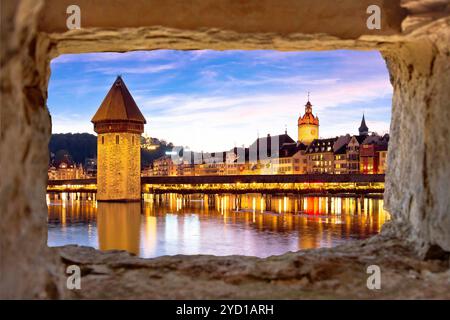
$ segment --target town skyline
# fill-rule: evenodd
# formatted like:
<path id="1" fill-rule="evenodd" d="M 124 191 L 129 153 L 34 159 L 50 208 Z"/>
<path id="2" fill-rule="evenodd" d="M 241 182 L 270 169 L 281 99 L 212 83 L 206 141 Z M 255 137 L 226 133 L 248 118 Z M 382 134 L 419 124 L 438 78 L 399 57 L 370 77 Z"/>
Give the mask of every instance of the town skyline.
<path id="1" fill-rule="evenodd" d="M 159 50 L 144 52 L 63 55 L 53 60 L 48 103 L 52 119 L 54 133 L 82 132 L 93 133 L 90 119 L 102 101 L 113 80 L 118 74 L 122 74 L 137 104 L 148 121 L 144 134 L 198 151 L 212 152 L 250 144 L 257 136 L 276 135 L 286 132 L 295 138 L 297 128 L 296 123 L 298 116 L 303 113 L 308 94 L 321 123 L 319 137 L 323 138 L 355 133 L 363 112 L 372 130 L 382 135 L 389 131 L 391 95 L 392 91 L 384 61 L 377 52 L 336 51 L 316 52 L 228 51 L 221 52 L 208 50 L 192 51 Z"/>

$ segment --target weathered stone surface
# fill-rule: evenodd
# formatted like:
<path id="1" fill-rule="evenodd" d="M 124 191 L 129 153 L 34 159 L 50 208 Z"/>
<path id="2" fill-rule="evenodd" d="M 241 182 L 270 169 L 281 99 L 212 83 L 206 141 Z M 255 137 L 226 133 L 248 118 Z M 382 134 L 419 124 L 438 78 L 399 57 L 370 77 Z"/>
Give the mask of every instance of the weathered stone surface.
<path id="1" fill-rule="evenodd" d="M 47 210 L 44 196 L 46 191 L 46 169 L 48 161 L 47 147 L 50 133 L 50 117 L 45 105 L 48 71 L 48 62 L 45 58 L 47 50 L 37 41 L 36 18 L 43 1 L 2 1 L 1 58 L 1 133 L 0 148 L 2 177 L 1 175 L 0 208 L 2 221 L 0 225 L 1 245 L 0 297 L 5 298 L 55 298 L 59 297 L 58 279 L 61 268 L 46 245 L 47 233 Z M 15 16 L 14 25 L 9 21 Z"/>
<path id="2" fill-rule="evenodd" d="M 80 290 L 67 291 L 66 297 L 73 299 L 206 299 L 282 299 L 329 298 L 334 299 L 349 298 L 372 299 L 417 299 L 450 298 L 450 277 L 449 260 L 434 260 L 424 261 L 414 256 L 411 249 L 397 239 L 381 236 L 367 240 L 356 242 L 329 250 L 325 249 L 308 250 L 261 259 L 254 257 L 232 256 L 221 257 L 211 256 L 168 256 L 155 259 L 141 259 L 124 252 L 103 252 L 87 247 L 70 246 L 55 248 L 60 254 L 62 261 L 67 265 L 75 264 L 80 266 L 82 274 Z M 378 265 L 381 269 L 381 290 L 369 290 L 366 285 L 368 276 L 367 269 L 368 265 Z"/>
<path id="3" fill-rule="evenodd" d="M 408 15 L 403 21 L 401 26 L 404 32 L 408 32 L 426 24 L 432 21 L 450 15 L 450 4 L 449 0 L 405 0 L 401 0 L 401 6 L 407 9 Z"/>
<path id="4" fill-rule="evenodd" d="M 141 193 L 140 170 L 141 166 L 140 161 L 140 134 L 124 132 L 118 133 L 106 133 L 98 134 L 97 168 L 97 200 L 134 200 L 140 202 Z M 115 143 L 117 138 L 120 143 Z"/>
<path id="5" fill-rule="evenodd" d="M 386 175 L 385 199 L 387 208 L 398 223 L 405 223 L 410 226 L 409 233 L 400 232 L 398 236 L 404 236 L 416 243 L 416 247 L 422 256 L 426 255 L 429 249 L 436 245 L 446 251 L 450 251 L 450 133 L 448 125 L 450 121 L 450 43 L 449 21 L 448 19 L 423 30 L 417 30 L 412 40 L 399 46 L 397 50 L 385 52 L 394 91 L 392 115 L 390 131 L 391 136 L 388 157 L 388 169 Z"/>
<path id="6" fill-rule="evenodd" d="M 449 184 L 450 178 L 449 145 L 449 26 L 448 1 L 434 0 L 400 1 L 378 1 L 385 15 L 385 30 L 378 32 L 365 29 L 364 1 L 340 0 L 338 9 L 335 1 L 292 1 L 288 3 L 272 0 L 254 2 L 200 1 L 157 1 L 148 16 L 127 14 L 127 9 L 142 13 L 149 2 L 118 0 L 106 7 L 103 1 L 78 1 L 90 6 L 84 17 L 85 29 L 65 32 L 65 9 L 68 1 L 5 0 L 1 2 L 1 137 L 0 146 L 2 177 L 0 181 L 1 229 L 1 298 L 62 298 L 66 293 L 63 266 L 46 246 L 47 214 L 45 202 L 46 171 L 50 123 L 46 103 L 50 59 L 63 53 L 165 49 L 268 49 L 291 50 L 376 49 L 382 52 L 387 61 L 394 89 L 392 124 L 385 199 L 394 220 L 384 233 L 409 241 L 412 249 L 404 249 L 398 240 L 370 241 L 330 250 L 315 250 L 266 259 L 243 257 L 211 257 L 201 256 L 162 258 L 145 261 L 115 253 L 103 254 L 91 249 L 63 249 L 64 261 L 87 259 L 85 286 L 95 291 L 75 293 L 81 297 L 194 297 L 368 297 L 380 294 L 376 297 L 447 297 L 448 263 L 422 262 L 412 257 L 415 251 L 423 257 L 441 255 L 443 250 L 450 251 Z M 375 260 L 383 265 L 389 278 L 385 290 L 379 293 L 359 291 L 366 276 L 361 273 L 362 266 Z M 142 279 L 154 279 L 153 288 Z M 194 274 L 199 275 L 199 281 L 194 281 Z M 291 17 L 304 17 L 297 21 Z M 161 14 L 170 9 L 171 14 Z"/>
<path id="7" fill-rule="evenodd" d="M 252 0 L 240 1 L 218 0 L 192 0 L 188 1 L 170 0 L 160 1 L 156 0 L 108 1 L 77 0 L 76 4 L 80 7 L 82 16 L 81 25 L 84 29 L 98 28 L 106 30 L 161 26 L 173 29 L 186 30 L 209 29 L 233 31 L 240 34 L 263 33 L 290 34 L 294 33 L 303 34 L 326 34 L 343 39 L 353 39 L 363 35 L 371 34 L 380 35 L 397 34 L 401 29 L 401 23 L 407 12 L 400 5 L 400 0 L 340 0 L 338 4 L 333 0 L 312 1 L 308 0 Z M 61 33 L 67 31 L 65 16 L 66 8 L 74 2 L 70 0 L 46 0 L 43 14 L 39 24 L 39 29 L 47 33 Z M 379 5 L 383 13 L 382 30 L 368 30 L 366 26 L 367 15 L 366 10 L 369 5 Z"/>

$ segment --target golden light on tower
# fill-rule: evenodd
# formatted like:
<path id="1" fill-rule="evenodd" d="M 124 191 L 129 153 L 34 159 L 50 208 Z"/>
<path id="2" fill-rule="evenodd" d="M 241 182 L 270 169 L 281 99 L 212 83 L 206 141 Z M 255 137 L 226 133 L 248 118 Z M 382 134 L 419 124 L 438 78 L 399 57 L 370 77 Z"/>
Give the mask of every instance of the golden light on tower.
<path id="1" fill-rule="evenodd" d="M 127 88 L 121 77 L 122 76 L 118 76 L 96 113 L 91 121 L 94 125 L 94 131 L 98 134 L 97 149 L 97 201 L 140 201 L 141 195 L 140 170 L 141 168 L 140 145 L 141 135 L 144 130 L 145 119 Z"/>
<path id="2" fill-rule="evenodd" d="M 303 144 L 309 145 L 313 140 L 318 139 L 319 135 L 319 121 L 318 117 L 313 115 L 312 110 L 312 105 L 309 99 L 309 92 L 308 95 L 308 100 L 305 106 L 305 111 L 304 115 L 299 117 L 298 122 L 298 142 L 305 143 Z"/>

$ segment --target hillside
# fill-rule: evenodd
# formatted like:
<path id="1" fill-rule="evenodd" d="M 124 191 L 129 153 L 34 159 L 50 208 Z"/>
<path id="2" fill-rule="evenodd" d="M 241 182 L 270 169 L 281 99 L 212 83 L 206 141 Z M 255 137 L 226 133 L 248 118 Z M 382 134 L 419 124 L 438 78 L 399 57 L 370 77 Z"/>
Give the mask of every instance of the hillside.
<path id="1" fill-rule="evenodd" d="M 97 152 L 97 136 L 87 133 L 66 133 L 62 134 L 52 134 L 49 144 L 50 157 L 52 153 L 56 159 L 68 154 L 74 162 L 84 164 L 86 158 L 96 158 Z M 171 143 L 167 143 L 163 140 L 153 139 L 153 143 L 160 146 L 155 150 L 151 150 L 141 149 L 141 163 L 142 167 L 148 166 L 153 160 L 162 156 L 173 147 Z"/>

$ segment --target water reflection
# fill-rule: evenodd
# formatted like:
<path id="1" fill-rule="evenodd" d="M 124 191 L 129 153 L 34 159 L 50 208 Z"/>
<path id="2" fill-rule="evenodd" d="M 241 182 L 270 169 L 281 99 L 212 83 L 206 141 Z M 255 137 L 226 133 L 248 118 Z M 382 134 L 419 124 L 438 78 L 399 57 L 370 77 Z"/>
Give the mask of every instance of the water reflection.
<path id="1" fill-rule="evenodd" d="M 335 246 L 350 240 L 366 238 L 379 232 L 382 225 L 390 217 L 383 209 L 383 199 L 326 197 L 277 196 L 256 194 L 236 195 L 185 195 L 169 194 L 161 195 L 145 194 L 142 203 L 115 203 L 95 202 L 95 195 L 73 194 L 52 194 L 47 197 L 49 212 L 49 246 L 56 246 L 72 243 L 91 246 L 104 250 L 119 249 L 128 251 L 143 257 L 180 254 L 204 254 L 225 255 L 234 254 L 251 255 L 263 257 L 301 249 Z"/>
<path id="2" fill-rule="evenodd" d="M 122 203 L 98 202 L 97 215 L 97 224 L 99 248 L 101 250 L 125 250 L 137 255 L 139 255 L 141 218 L 141 203 Z"/>

